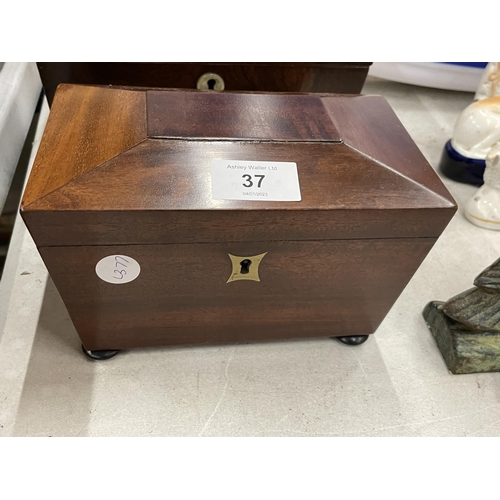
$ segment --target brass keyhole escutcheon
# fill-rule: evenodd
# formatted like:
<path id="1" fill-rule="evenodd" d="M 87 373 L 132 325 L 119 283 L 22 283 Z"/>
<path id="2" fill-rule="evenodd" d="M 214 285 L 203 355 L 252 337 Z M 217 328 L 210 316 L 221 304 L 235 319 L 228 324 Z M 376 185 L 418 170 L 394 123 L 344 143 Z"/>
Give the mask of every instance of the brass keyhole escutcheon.
<path id="1" fill-rule="evenodd" d="M 205 73 L 198 79 L 197 84 L 197 89 L 207 91 L 212 90 L 221 91 L 225 89 L 225 84 L 223 78 L 219 75 L 215 73 Z"/>
<path id="2" fill-rule="evenodd" d="M 232 271 L 227 283 L 240 280 L 245 280 L 260 281 L 259 272 L 259 266 L 262 260 L 267 253 L 247 257 L 228 254 L 232 264 Z"/>

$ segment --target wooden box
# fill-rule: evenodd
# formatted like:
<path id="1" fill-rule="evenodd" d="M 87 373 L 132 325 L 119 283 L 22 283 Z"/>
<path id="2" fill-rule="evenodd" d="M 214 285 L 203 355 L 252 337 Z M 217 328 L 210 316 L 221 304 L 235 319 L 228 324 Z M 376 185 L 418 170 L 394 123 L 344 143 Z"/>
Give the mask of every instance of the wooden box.
<path id="1" fill-rule="evenodd" d="M 86 349 L 99 350 L 180 344 L 248 341 L 305 337 L 366 335 L 374 332 L 456 211 L 452 198 L 383 98 L 374 96 L 123 90 L 63 84 L 58 90 L 22 202 L 21 213 Z M 272 190 L 284 189 L 279 178 L 269 190 L 251 170 L 236 170 L 251 164 L 281 167 L 280 176 L 290 176 L 294 167 L 301 200 L 276 201 Z M 253 184 L 246 193 L 270 192 L 271 196 L 228 200 L 212 194 L 218 186 L 213 168 L 221 163 L 229 167 L 217 175 L 231 176 L 232 190 Z"/>
<path id="2" fill-rule="evenodd" d="M 315 62 L 220 63 L 206 62 L 150 63 L 116 62 L 39 62 L 37 64 L 49 104 L 51 105 L 57 86 L 62 83 L 145 87 L 219 90 L 223 86 L 225 90 L 234 91 L 300 92 L 344 93 L 355 94 L 361 92 L 371 62 L 331 62 L 327 63 Z"/>

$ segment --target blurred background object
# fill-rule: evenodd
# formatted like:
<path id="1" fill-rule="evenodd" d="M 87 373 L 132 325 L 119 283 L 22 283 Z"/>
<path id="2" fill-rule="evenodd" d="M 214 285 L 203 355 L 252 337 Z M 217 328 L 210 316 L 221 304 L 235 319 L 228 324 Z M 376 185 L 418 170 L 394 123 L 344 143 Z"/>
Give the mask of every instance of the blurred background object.
<path id="1" fill-rule="evenodd" d="M 61 83 L 168 88 L 241 91 L 336 93 L 360 94 L 371 62 L 289 63 L 207 63 L 185 62 L 181 63 L 119 62 L 98 63 L 94 62 L 38 62 L 38 66 L 45 91 L 50 106 L 57 86 Z"/>
<path id="2" fill-rule="evenodd" d="M 369 72 L 370 76 L 403 83 L 441 89 L 472 92 L 475 92 L 481 80 L 482 75 L 487 62 L 396 62 L 374 62 L 370 68 Z"/>
<path id="3" fill-rule="evenodd" d="M 439 167 L 442 174 L 451 179 L 464 183 L 480 186 L 484 183 L 485 160 L 491 149 L 497 147 L 500 143 L 500 75 L 498 63 L 488 63 L 481 75 L 476 91 L 473 102 L 465 108 L 456 121 L 450 140 L 445 145 Z"/>
<path id="4" fill-rule="evenodd" d="M 489 151 L 486 158 L 486 167 L 484 173 L 484 183 L 474 195 L 470 198 L 465 207 L 464 212 L 465 217 L 471 222 L 477 226 L 493 230 L 500 230 L 500 143 Z"/>

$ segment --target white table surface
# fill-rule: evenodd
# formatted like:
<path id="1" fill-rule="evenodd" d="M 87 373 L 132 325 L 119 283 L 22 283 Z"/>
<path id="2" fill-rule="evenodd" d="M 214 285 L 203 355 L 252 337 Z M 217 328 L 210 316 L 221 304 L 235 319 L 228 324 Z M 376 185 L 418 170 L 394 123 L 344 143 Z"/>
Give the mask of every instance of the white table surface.
<path id="1" fill-rule="evenodd" d="M 18 218 L 0 292 L 0 436 L 471 436 L 500 436 L 500 373 L 450 375 L 420 313 L 428 300 L 444 300 L 472 286 L 473 278 L 500 255 L 500 233 L 474 227 L 458 212 L 373 337 L 359 347 L 349 347 L 329 339 L 322 339 L 216 346 L 142 349 L 125 352 L 106 362 L 92 362 L 83 357 L 76 331 L 22 221 Z M 443 147 L 461 110 L 472 100 L 473 94 L 421 88 L 369 78 L 362 92 L 384 94 L 429 162 L 436 168 Z M 461 208 L 476 188 L 443 180 Z M 44 107 L 37 134 L 38 142 L 48 113 Z"/>

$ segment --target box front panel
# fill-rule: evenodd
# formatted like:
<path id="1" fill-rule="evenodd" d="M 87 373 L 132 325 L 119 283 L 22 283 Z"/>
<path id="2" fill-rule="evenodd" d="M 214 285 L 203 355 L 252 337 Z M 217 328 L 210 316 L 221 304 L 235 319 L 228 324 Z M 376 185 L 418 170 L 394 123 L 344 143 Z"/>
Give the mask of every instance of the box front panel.
<path id="1" fill-rule="evenodd" d="M 56 247 L 42 247 L 40 251 L 85 347 L 92 350 L 166 345 L 366 334 L 374 332 L 434 243 L 434 238 L 406 239 L 305 241 L 204 244 Z"/>

